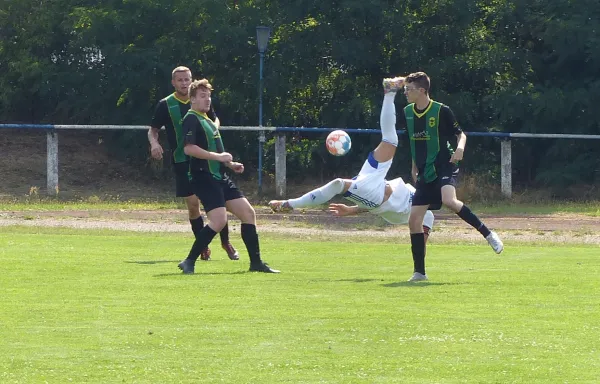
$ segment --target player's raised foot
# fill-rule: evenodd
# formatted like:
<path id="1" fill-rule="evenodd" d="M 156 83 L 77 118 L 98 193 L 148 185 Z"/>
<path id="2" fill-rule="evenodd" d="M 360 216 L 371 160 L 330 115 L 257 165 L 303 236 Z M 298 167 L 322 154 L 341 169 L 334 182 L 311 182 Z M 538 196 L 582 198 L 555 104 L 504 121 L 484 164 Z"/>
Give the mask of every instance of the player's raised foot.
<path id="1" fill-rule="evenodd" d="M 252 272 L 275 273 L 280 273 L 280 271 L 272 268 L 267 265 L 269 264 L 262 262 L 258 263 L 251 263 L 250 266 L 249 271 Z"/>
<path id="2" fill-rule="evenodd" d="M 418 272 L 414 272 L 414 273 L 410 279 L 408 279 L 408 282 L 412 282 L 427 281 L 428 279 L 427 275 L 426 274 L 422 274 Z"/>
<path id="3" fill-rule="evenodd" d="M 178 264 L 178 268 L 185 274 L 194 274 L 195 261 L 188 259 L 186 259 L 184 260 Z"/>
<path id="4" fill-rule="evenodd" d="M 488 243 L 492 248 L 496 254 L 500 254 L 503 250 L 503 243 L 498 234 L 493 231 L 491 231 L 489 235 L 486 238 L 486 239 Z"/>
<path id="5" fill-rule="evenodd" d="M 395 92 L 401 91 L 404 85 L 404 78 L 402 77 L 396 77 L 392 78 L 384 78 L 382 83 L 384 89 L 384 93 Z"/>
<path id="6" fill-rule="evenodd" d="M 200 256 L 201 260 L 206 261 L 210 261 L 211 259 L 211 252 L 210 248 L 207 247 L 201 252 Z"/>
<path id="7" fill-rule="evenodd" d="M 239 255 L 238 251 L 233 247 L 233 245 L 229 242 L 225 243 L 222 243 L 222 247 L 226 252 L 230 260 L 239 260 Z"/>
<path id="8" fill-rule="evenodd" d="M 290 205 L 287 200 L 273 200 L 269 202 L 269 206 L 273 212 L 289 212 L 293 210 L 293 209 Z"/>

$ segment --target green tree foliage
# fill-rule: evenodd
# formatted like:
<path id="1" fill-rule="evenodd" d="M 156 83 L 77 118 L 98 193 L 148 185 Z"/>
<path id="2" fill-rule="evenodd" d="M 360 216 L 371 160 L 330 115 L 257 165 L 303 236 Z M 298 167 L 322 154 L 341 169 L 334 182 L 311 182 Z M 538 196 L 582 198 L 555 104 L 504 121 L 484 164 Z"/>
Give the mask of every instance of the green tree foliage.
<path id="1" fill-rule="evenodd" d="M 432 78 L 432 97 L 451 106 L 466 131 L 600 134 L 594 104 L 600 97 L 600 3 L 592 0 L 423 0 L 377 0 L 367 1 L 351 0 L 278 2 L 266 0 L 0 0 L 0 119 L 5 122 L 73 124 L 148 124 L 156 101 L 171 92 L 170 71 L 176 65 L 189 65 L 196 77 L 207 76 L 216 88 L 214 99 L 222 122 L 227 125 L 258 125 L 258 55 L 255 39 L 257 24 L 273 27 L 265 62 L 264 118 L 267 125 L 284 126 L 378 128 L 382 78 L 424 69 Z M 513 141 L 516 185 L 557 185 L 600 182 L 600 146 L 597 141 L 520 139 Z M 322 144 L 325 134 L 289 134 L 289 160 L 297 177 L 308 174 L 328 179 L 327 167 L 343 161 L 351 175 L 379 139 L 369 135 L 353 135 L 353 153 L 342 160 L 327 155 Z M 472 171 L 498 177 L 499 145 L 495 138 L 470 138 L 466 163 Z M 251 167 L 256 165 L 256 134 L 223 134 L 228 147 Z M 147 156 L 143 135 L 114 132 L 123 149 Z M 409 160 L 406 143 L 402 140 L 393 172 L 408 176 Z M 265 165 L 273 170 L 272 141 L 267 141 Z M 398 94 L 397 109 L 404 107 L 405 99 Z"/>

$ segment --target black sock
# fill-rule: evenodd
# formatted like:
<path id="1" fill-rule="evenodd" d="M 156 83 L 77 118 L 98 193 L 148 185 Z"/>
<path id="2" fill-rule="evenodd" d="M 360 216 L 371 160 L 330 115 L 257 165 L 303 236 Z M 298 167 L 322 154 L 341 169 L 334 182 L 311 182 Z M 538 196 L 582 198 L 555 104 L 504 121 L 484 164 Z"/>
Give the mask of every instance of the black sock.
<path id="1" fill-rule="evenodd" d="M 212 240 L 216 235 L 216 233 L 211 227 L 207 225 L 196 235 L 196 239 L 188 255 L 187 259 L 195 261 L 197 260 L 203 250 L 208 247 L 208 246 Z"/>
<path id="2" fill-rule="evenodd" d="M 258 236 L 255 225 L 251 224 L 241 223 L 241 237 L 244 242 L 248 252 L 250 260 L 252 264 L 259 263 L 261 262 L 261 258 L 260 253 Z"/>
<path id="3" fill-rule="evenodd" d="M 480 220 L 465 204 L 462 208 L 457 214 L 458 216 L 466 222 L 476 229 L 486 238 L 490 233 L 490 231 Z"/>
<path id="4" fill-rule="evenodd" d="M 201 215 L 198 218 L 194 219 L 190 219 L 190 223 L 195 237 L 197 238 L 199 233 L 204 227 L 204 223 Z"/>
<path id="5" fill-rule="evenodd" d="M 411 248 L 413 257 L 414 267 L 414 271 L 425 275 L 425 241 L 423 233 L 410 234 L 411 240 Z"/>
<path id="6" fill-rule="evenodd" d="M 222 245 L 223 244 L 228 244 L 229 242 L 229 233 L 228 224 L 226 224 L 220 232 L 220 237 Z"/>

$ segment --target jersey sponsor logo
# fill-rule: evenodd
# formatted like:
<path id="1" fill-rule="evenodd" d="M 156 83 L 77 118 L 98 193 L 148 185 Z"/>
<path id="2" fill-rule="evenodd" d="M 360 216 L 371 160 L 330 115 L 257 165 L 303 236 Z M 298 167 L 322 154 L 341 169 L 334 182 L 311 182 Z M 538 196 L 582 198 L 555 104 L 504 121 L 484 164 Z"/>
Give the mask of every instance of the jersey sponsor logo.
<path id="1" fill-rule="evenodd" d="M 430 117 L 429 120 L 429 127 L 435 127 L 436 123 L 436 118 L 434 117 Z"/>
<path id="2" fill-rule="evenodd" d="M 430 136 L 428 132 L 427 131 L 423 131 L 421 132 L 417 132 L 413 133 L 412 138 L 412 140 L 430 140 Z"/>

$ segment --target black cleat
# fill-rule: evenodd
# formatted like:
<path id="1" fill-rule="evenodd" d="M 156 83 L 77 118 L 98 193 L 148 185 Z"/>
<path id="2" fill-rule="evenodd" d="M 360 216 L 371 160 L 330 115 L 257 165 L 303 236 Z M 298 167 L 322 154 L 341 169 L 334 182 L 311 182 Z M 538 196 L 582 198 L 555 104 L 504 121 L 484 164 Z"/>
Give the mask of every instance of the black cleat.
<path id="1" fill-rule="evenodd" d="M 192 260 L 186 259 L 184 260 L 178 264 L 178 268 L 185 274 L 194 274 L 194 270 L 195 262 Z"/>
<path id="2" fill-rule="evenodd" d="M 251 272 L 276 273 L 280 273 L 280 271 L 275 269 L 270 268 L 267 263 L 261 262 L 259 263 L 253 264 L 251 263 L 249 270 Z"/>

